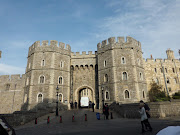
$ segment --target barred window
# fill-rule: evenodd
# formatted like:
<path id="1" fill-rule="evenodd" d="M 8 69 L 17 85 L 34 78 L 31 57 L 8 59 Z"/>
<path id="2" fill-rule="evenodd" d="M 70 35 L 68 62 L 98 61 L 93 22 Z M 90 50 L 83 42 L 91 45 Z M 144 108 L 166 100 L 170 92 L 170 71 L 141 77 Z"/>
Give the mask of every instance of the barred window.
<path id="1" fill-rule="evenodd" d="M 38 99 L 37 97 L 38 101 L 36 102 L 41 103 L 43 102 L 43 96 L 40 92 L 40 94 L 38 94 Z"/>
<path id="2" fill-rule="evenodd" d="M 40 76 L 40 84 L 46 83 L 45 82 L 45 77 L 44 76 Z"/>
<path id="3" fill-rule="evenodd" d="M 130 95 L 128 90 L 125 90 L 125 97 L 126 99 L 130 98 Z"/>
<path id="4" fill-rule="evenodd" d="M 123 80 L 127 80 L 127 72 L 123 72 Z"/>

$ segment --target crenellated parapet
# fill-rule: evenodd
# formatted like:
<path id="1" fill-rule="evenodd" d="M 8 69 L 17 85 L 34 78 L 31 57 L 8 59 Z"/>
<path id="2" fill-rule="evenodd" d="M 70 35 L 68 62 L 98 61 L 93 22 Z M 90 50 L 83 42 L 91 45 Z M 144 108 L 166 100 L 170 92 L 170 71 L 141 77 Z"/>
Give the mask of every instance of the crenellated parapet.
<path id="1" fill-rule="evenodd" d="M 98 52 L 101 51 L 105 51 L 109 49 L 116 48 L 136 48 L 141 50 L 141 43 L 135 39 L 131 37 L 127 36 L 126 38 L 126 42 L 124 37 L 117 37 L 117 40 L 115 37 L 111 37 L 107 39 L 109 40 L 103 40 L 102 43 L 99 43 L 97 44 Z"/>
<path id="2" fill-rule="evenodd" d="M 86 57 L 84 58 L 91 57 L 96 57 L 97 53 L 97 51 L 93 52 L 94 51 L 87 51 L 89 52 L 83 51 L 81 52 L 83 53 L 77 52 L 72 52 L 71 55 L 72 58 L 77 57 L 83 58 Z"/>
<path id="3" fill-rule="evenodd" d="M 40 41 L 37 41 L 32 44 L 29 48 L 29 52 L 28 56 L 35 52 L 36 52 L 40 51 L 39 52 L 43 51 L 58 52 L 63 54 L 70 55 L 71 53 L 71 46 L 68 44 L 64 45 L 66 44 L 61 42 L 57 43 L 59 42 L 55 40 L 50 40 L 50 45 L 48 40 L 43 40 L 40 44 Z"/>
<path id="4" fill-rule="evenodd" d="M 0 78 L 0 83 L 10 83 L 24 80 L 25 78 L 25 74 L 21 75 L 19 74 L 15 74 L 17 75 L 1 75 Z"/>

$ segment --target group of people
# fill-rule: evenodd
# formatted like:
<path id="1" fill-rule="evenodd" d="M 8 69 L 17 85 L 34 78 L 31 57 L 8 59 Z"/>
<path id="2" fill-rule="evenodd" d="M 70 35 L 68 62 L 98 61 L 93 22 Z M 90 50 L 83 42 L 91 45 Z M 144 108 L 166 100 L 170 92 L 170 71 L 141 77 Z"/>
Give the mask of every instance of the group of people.
<path id="1" fill-rule="evenodd" d="M 71 100 L 70 105 L 71 109 L 74 109 L 74 106 L 76 110 L 77 108 L 77 103 L 75 99 L 74 105 L 72 101 Z"/>
<path id="2" fill-rule="evenodd" d="M 148 120 L 149 117 L 150 119 L 150 114 L 149 113 L 150 109 L 148 105 L 141 100 L 140 103 L 140 107 L 138 108 L 140 108 L 139 112 L 141 116 L 141 123 L 142 129 L 142 133 L 145 132 L 145 127 L 146 129 L 147 130 L 152 131 L 152 128 Z"/>

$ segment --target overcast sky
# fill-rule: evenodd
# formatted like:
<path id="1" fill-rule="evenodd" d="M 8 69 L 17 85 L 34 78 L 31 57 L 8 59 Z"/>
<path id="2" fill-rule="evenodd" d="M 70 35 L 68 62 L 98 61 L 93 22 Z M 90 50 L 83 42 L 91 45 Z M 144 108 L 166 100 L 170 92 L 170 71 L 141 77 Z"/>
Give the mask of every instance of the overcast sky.
<path id="1" fill-rule="evenodd" d="M 97 43 L 110 37 L 126 36 L 130 36 L 141 42 L 144 58 L 149 58 L 152 53 L 154 58 L 166 58 L 166 49 L 171 48 L 174 52 L 176 58 L 179 58 L 178 53 L 178 49 L 180 49 L 180 0 L 27 0 L 2 0 L 0 3 L 0 49 L 2 52 L 2 57 L 0 61 L 0 74 L 24 74 L 27 62 L 28 47 L 36 41 L 49 40 L 55 40 L 69 44 L 70 44 L 73 52 L 82 51 L 97 51 Z"/>

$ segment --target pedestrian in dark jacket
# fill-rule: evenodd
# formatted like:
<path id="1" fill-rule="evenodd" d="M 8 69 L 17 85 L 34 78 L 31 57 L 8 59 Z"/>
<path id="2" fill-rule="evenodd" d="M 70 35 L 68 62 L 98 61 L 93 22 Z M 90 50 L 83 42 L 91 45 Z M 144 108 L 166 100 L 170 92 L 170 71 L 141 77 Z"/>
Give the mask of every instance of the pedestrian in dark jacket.
<path id="1" fill-rule="evenodd" d="M 92 105 L 92 109 L 94 113 L 94 107 L 95 105 L 93 101 Z"/>
<path id="2" fill-rule="evenodd" d="M 106 121 L 108 119 L 109 113 L 109 108 L 107 104 L 105 104 L 104 111 L 105 117 L 106 115 Z"/>

